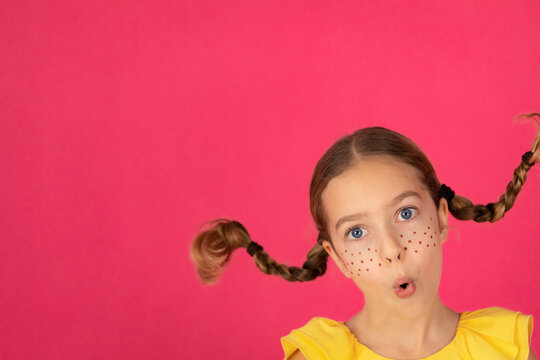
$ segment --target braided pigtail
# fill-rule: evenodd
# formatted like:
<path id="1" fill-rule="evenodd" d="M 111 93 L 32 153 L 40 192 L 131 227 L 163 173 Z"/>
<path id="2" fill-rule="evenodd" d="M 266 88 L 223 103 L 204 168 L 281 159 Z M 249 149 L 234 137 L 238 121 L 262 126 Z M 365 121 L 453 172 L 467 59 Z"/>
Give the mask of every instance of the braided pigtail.
<path id="1" fill-rule="evenodd" d="M 479 222 L 483 222 L 488 221 L 492 223 L 502 219 L 505 213 L 511 209 L 521 189 L 527 178 L 527 172 L 531 169 L 534 164 L 540 160 L 540 128 L 539 128 L 531 150 L 523 154 L 521 163 L 514 170 L 512 179 L 508 184 L 505 192 L 500 196 L 498 202 L 490 203 L 486 205 L 473 204 L 469 199 L 461 196 L 454 196 L 453 192 L 443 184 L 440 191 L 440 197 L 447 197 L 450 212 L 454 217 L 460 220 L 473 220 Z M 536 116 L 540 116 L 538 113 L 524 115 L 519 115 L 529 117 Z M 540 127 L 540 123 L 535 119 L 535 120 Z"/>
<path id="2" fill-rule="evenodd" d="M 301 268 L 278 263 L 258 244 L 252 241 L 250 236 L 244 226 L 237 221 L 225 219 L 217 219 L 209 222 L 211 226 L 206 230 L 201 232 L 195 237 L 191 249 L 191 258 L 195 265 L 198 274 L 202 282 L 206 284 L 215 283 L 228 263 L 233 252 L 239 248 L 246 248 L 249 255 L 254 258 L 256 266 L 266 274 L 277 275 L 289 281 L 310 281 L 325 273 L 328 255 L 322 246 L 318 243 L 308 252 L 307 259 Z"/>
<path id="3" fill-rule="evenodd" d="M 301 268 L 278 263 L 273 259 L 263 250 L 258 252 L 253 255 L 258 268 L 265 273 L 279 276 L 290 282 L 300 281 L 300 282 L 313 280 L 319 276 L 321 276 L 326 272 L 327 264 L 328 254 L 324 249 L 321 244 L 317 243 L 310 250 L 307 255 L 307 259 Z"/>

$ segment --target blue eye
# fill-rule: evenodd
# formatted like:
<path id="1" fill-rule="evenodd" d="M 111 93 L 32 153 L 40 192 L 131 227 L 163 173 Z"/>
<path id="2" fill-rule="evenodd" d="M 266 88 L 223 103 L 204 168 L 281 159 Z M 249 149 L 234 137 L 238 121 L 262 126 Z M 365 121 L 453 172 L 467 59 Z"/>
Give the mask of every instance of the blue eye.
<path id="1" fill-rule="evenodd" d="M 408 220 L 410 219 L 416 214 L 417 210 L 413 208 L 407 207 L 401 210 L 399 214 L 403 220 Z"/>
<path id="2" fill-rule="evenodd" d="M 367 232 L 361 228 L 357 226 L 355 226 L 347 230 L 346 235 L 349 239 L 353 240 L 355 239 L 359 239 Z M 352 238 L 349 237 L 349 235 L 352 235 Z"/>

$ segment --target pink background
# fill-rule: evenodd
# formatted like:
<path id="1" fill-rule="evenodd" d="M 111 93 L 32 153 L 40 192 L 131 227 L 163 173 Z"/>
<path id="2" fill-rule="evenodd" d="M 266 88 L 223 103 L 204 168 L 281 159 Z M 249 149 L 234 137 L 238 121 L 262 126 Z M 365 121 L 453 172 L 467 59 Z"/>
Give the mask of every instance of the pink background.
<path id="1" fill-rule="evenodd" d="M 308 209 L 309 180 L 316 161 L 337 138 L 364 126 L 381 125 L 401 132 L 416 141 L 433 162 L 441 181 L 479 204 L 494 201 L 502 194 L 522 154 L 530 148 L 536 130 L 532 122 L 511 123 L 515 115 L 540 111 L 540 3 L 536 1 L 410 1 L 370 2 L 332 1 L 193 1 L 171 2 L 150 0 L 133 2 L 5 1 L 0 2 L 0 357 L 4 359 L 282 359 L 280 337 L 318 315 L 345 321 L 363 306 L 362 294 L 330 264 L 327 275 L 310 283 L 293 283 L 261 273 L 244 250 L 236 252 L 217 287 L 201 286 L 187 254 L 191 241 L 202 222 L 223 216 L 243 222 L 252 236 L 278 261 L 300 266 L 317 236 Z M 540 283 L 538 279 L 540 166 L 534 167 L 513 209 L 497 224 L 451 221 L 453 228 L 445 248 L 441 296 L 456 312 L 498 305 L 533 315 L 540 325 Z M 532 347 L 539 353 L 540 330 L 536 324 Z"/>

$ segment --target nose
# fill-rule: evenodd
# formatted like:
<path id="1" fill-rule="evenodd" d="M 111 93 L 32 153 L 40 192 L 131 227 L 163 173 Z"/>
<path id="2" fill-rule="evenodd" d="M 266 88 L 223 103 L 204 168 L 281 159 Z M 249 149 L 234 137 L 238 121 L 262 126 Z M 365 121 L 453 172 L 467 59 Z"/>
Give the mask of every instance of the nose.
<path id="1" fill-rule="evenodd" d="M 383 233 L 380 239 L 380 243 L 379 247 L 380 255 L 383 261 L 389 263 L 393 263 L 397 261 L 402 261 L 404 254 L 404 249 L 401 245 L 397 237 L 389 231 Z"/>

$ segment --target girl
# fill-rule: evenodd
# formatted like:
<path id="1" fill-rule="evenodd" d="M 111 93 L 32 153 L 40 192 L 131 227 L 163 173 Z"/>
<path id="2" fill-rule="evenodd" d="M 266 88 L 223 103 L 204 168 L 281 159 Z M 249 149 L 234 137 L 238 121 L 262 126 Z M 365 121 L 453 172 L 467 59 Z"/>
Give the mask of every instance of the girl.
<path id="1" fill-rule="evenodd" d="M 467 198 L 456 195 L 449 187 L 440 183 L 428 158 L 414 142 L 399 133 L 380 127 L 371 127 L 358 130 L 340 139 L 327 150 L 315 167 L 310 186 L 310 208 L 319 236 L 301 268 L 278 263 L 253 241 L 241 223 L 224 219 L 214 220 L 208 230 L 199 233 L 194 240 L 191 255 L 202 281 L 206 283 L 215 282 L 235 249 L 245 247 L 263 273 L 280 276 L 289 281 L 310 281 L 325 273 L 329 255 L 344 275 L 351 279 L 364 294 L 365 302 L 363 309 L 346 322 L 317 317 L 280 339 L 287 359 L 537 359 L 530 349 L 533 317 L 498 307 L 458 313 L 442 303 L 438 293 L 442 264 L 442 245 L 447 237 L 448 212 L 459 220 L 498 221 L 511 208 L 527 177 L 527 173 L 540 158 L 540 129 L 530 151 L 524 154 L 505 192 L 497 202 L 481 205 L 474 204 Z M 539 114 L 519 115 L 531 117 Z"/>

